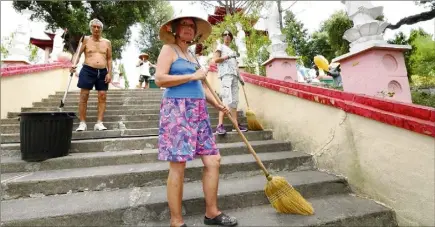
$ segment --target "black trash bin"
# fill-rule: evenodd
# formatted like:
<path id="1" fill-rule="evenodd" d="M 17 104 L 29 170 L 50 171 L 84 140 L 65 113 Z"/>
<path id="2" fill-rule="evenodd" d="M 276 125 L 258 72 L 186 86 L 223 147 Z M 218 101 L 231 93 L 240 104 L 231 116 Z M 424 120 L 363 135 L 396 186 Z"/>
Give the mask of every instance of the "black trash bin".
<path id="1" fill-rule="evenodd" d="M 26 161 L 41 161 L 52 158 L 64 156 L 68 155 L 71 143 L 73 124 L 73 120 L 76 116 L 74 112 L 24 112 L 20 114 L 20 136 L 21 158 Z"/>

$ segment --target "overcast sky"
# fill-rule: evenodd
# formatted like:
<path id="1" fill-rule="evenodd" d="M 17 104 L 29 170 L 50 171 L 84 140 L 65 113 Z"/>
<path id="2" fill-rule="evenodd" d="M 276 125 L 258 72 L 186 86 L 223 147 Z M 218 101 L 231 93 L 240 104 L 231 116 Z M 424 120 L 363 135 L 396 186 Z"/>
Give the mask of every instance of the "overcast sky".
<path id="1" fill-rule="evenodd" d="M 296 15 L 297 19 L 303 22 L 309 33 L 318 29 L 321 22 L 329 18 L 331 14 L 338 10 L 345 9 L 344 5 L 339 1 L 299 1 L 290 8 Z M 426 11 L 428 10 L 415 5 L 413 1 L 371 1 L 374 6 L 383 6 L 386 20 L 391 23 L 395 23 L 403 17 Z M 138 77 L 135 65 L 138 58 L 139 51 L 135 42 L 138 38 L 138 26 L 132 26 L 132 38 L 122 54 L 122 62 L 123 62 L 130 81 L 130 86 L 133 87 L 137 84 Z M 1 36 L 7 36 L 16 29 L 17 21 L 25 20 L 25 17 L 14 11 L 12 7 L 12 1 L 1 1 Z M 199 2 L 192 4 L 188 1 L 171 1 L 171 4 L 174 8 L 175 15 L 188 14 L 201 17 L 205 19 L 210 12 L 205 11 Z M 408 35 L 411 29 L 420 27 L 430 34 L 434 34 L 435 26 L 435 20 L 421 22 L 411 26 L 407 25 L 403 26 L 399 29 L 393 30 L 387 30 L 384 37 L 387 39 L 394 37 L 394 34 L 401 31 Z M 30 22 L 32 29 L 31 33 L 32 37 L 44 37 L 45 22 Z M 282 3 L 284 9 L 291 5 L 295 1 L 286 1 Z M 42 49 L 39 54 L 43 55 Z"/>

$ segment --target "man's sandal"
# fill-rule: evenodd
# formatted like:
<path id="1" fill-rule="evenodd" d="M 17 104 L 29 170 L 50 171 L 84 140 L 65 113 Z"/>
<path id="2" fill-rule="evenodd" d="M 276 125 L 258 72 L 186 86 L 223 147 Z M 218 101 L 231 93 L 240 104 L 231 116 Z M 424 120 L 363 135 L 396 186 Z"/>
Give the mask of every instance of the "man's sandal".
<path id="1" fill-rule="evenodd" d="M 234 217 L 231 217 L 223 213 L 221 213 L 221 214 L 212 219 L 205 216 L 204 219 L 204 224 L 207 225 L 212 225 L 229 226 L 234 226 L 238 224 L 237 221 L 238 220 Z"/>

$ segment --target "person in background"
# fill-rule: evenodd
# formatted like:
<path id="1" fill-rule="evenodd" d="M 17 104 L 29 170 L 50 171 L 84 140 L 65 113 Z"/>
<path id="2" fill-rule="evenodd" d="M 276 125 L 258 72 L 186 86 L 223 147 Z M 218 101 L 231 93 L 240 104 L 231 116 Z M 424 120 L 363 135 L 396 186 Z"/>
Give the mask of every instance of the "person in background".
<path id="1" fill-rule="evenodd" d="M 237 54 L 230 47 L 233 37 L 232 33 L 228 31 L 224 31 L 221 36 L 223 37 L 223 44 L 219 44 L 216 49 L 214 54 L 213 61 L 217 64 L 218 68 L 218 76 L 221 81 L 221 95 L 223 104 L 229 106 L 231 110 L 231 115 L 237 123 L 238 121 L 237 116 L 237 111 L 239 91 L 238 65 L 236 60 Z M 224 113 L 219 111 L 219 121 L 218 125 L 216 129 L 216 133 L 220 135 L 225 135 L 226 131 L 223 124 Z M 238 128 L 243 132 L 249 131 L 247 128 L 238 123 Z M 233 131 L 237 131 L 234 128 Z"/>
<path id="2" fill-rule="evenodd" d="M 183 186 L 186 163 L 200 156 L 204 165 L 202 180 L 205 202 L 205 208 L 204 225 L 210 225 L 233 226 L 237 224 L 237 220 L 220 211 L 217 204 L 220 161 L 221 157 L 213 133 L 207 108 L 207 102 L 220 111 L 228 113 L 228 108 L 219 104 L 203 81 L 207 74 L 196 62 L 195 57 L 187 50 L 190 45 L 204 41 L 210 35 L 212 28 L 207 21 L 200 18 L 187 16 L 174 18 L 163 24 L 160 29 L 159 35 L 160 39 L 164 44 L 158 57 L 156 75 L 156 85 L 165 88 L 161 105 L 160 114 L 158 148 L 158 160 L 169 161 L 169 173 L 167 183 L 167 195 L 170 214 L 170 226 L 183 227 L 188 226 L 183 222 L 182 211 Z"/>
<path id="3" fill-rule="evenodd" d="M 203 69 L 208 69 L 209 62 L 209 58 L 208 57 L 204 55 L 204 53 L 206 49 L 202 44 L 196 44 L 195 49 L 195 54 L 200 64 Z"/>
<path id="4" fill-rule="evenodd" d="M 140 67 L 139 70 L 139 75 L 140 73 L 139 79 L 139 83 L 138 88 L 142 88 L 142 83 L 145 82 L 145 84 L 144 88 L 149 88 L 149 80 L 151 76 L 149 71 L 150 67 L 155 67 L 155 65 L 154 65 L 148 61 L 149 59 L 149 55 L 145 53 L 143 53 L 139 55 L 139 61 L 136 67 Z"/>

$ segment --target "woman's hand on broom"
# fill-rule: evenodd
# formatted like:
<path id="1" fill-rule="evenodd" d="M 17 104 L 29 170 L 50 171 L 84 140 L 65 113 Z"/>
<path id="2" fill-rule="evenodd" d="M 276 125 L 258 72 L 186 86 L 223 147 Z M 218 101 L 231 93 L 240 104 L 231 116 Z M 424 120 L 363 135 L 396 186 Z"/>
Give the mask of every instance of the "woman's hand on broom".
<path id="1" fill-rule="evenodd" d="M 215 106 L 215 108 L 219 110 L 220 111 L 224 112 L 225 114 L 229 114 L 230 112 L 229 108 L 225 106 L 218 103 L 216 103 Z"/>
<path id="2" fill-rule="evenodd" d="M 192 75 L 191 79 L 192 81 L 195 80 L 204 80 L 206 78 L 207 74 L 208 73 L 204 71 L 204 70 L 200 68 L 193 74 Z"/>

